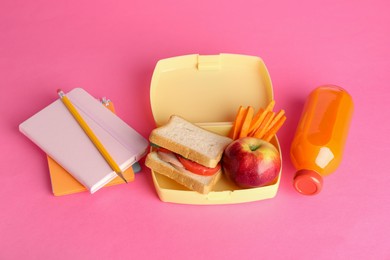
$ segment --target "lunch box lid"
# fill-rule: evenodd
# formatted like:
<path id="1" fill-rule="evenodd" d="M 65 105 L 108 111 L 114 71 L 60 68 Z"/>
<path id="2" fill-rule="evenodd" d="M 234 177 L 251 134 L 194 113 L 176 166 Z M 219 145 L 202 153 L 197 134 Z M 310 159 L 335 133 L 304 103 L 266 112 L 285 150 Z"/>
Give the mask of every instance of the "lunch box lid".
<path id="1" fill-rule="evenodd" d="M 258 57 L 245 55 L 233 54 L 205 55 L 192 54 L 192 55 L 179 56 L 160 60 L 156 65 L 151 81 L 150 94 L 150 99 L 153 116 L 157 126 L 165 124 L 171 115 L 176 114 L 191 122 L 207 124 L 217 122 L 233 122 L 239 106 L 252 105 L 256 110 L 267 105 L 273 98 L 272 83 L 267 69 L 262 59 Z"/>

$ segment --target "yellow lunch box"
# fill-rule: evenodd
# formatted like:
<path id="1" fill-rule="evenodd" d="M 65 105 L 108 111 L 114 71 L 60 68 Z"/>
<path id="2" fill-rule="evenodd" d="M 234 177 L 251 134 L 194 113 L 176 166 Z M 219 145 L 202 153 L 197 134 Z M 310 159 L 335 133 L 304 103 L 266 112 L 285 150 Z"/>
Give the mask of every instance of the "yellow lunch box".
<path id="1" fill-rule="evenodd" d="M 239 106 L 252 106 L 257 110 L 266 106 L 273 98 L 273 92 L 271 80 L 267 69 L 261 58 L 252 56 L 233 54 L 205 55 L 188 55 L 169 58 L 158 61 L 153 73 L 150 89 L 150 99 L 153 116 L 157 127 L 165 124 L 171 115 L 175 114 L 206 129 L 226 136 L 230 130 Z M 272 198 L 276 195 L 279 186 L 282 170 L 280 170 L 277 180 L 268 186 L 246 189 L 240 188 L 223 176 L 211 192 L 204 194 L 189 190 L 183 186 L 157 172 L 151 172 L 155 188 L 160 199 L 165 202 L 185 204 L 228 204 L 249 202 Z M 277 148 L 281 155 L 280 146 L 276 136 L 271 141 Z"/>

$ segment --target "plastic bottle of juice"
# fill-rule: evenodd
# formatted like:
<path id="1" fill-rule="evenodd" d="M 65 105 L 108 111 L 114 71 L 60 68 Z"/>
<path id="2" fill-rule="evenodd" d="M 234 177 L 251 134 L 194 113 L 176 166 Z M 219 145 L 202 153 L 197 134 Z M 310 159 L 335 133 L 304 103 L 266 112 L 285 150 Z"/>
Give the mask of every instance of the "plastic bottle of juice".
<path id="1" fill-rule="evenodd" d="M 343 152 L 353 111 L 353 102 L 351 96 L 343 89 L 336 86 L 329 85 L 316 88 L 310 94 L 307 99 L 291 145 L 290 155 L 293 164 L 297 170 L 294 179 L 294 186 L 297 191 L 306 195 L 314 195 L 321 191 L 323 183 L 322 177 L 333 173 L 339 165 L 341 161 Z"/>

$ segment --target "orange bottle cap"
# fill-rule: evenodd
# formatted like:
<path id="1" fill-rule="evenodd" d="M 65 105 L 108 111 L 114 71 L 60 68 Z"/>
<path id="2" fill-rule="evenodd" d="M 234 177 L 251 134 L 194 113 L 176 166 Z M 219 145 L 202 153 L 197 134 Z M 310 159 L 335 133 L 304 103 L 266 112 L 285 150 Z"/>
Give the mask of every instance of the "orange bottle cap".
<path id="1" fill-rule="evenodd" d="M 323 184 L 323 180 L 321 176 L 317 172 L 310 170 L 299 170 L 296 174 L 294 178 L 294 186 L 296 190 L 302 194 L 307 195 L 313 195 L 317 194 L 321 191 Z"/>

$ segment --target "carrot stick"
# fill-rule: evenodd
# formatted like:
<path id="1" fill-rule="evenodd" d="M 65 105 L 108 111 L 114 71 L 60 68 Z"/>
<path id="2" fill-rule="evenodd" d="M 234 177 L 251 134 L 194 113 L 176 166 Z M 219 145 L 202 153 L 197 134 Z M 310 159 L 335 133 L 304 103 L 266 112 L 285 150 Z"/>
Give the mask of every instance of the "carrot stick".
<path id="1" fill-rule="evenodd" d="M 281 127 L 284 123 L 286 119 L 286 116 L 282 116 L 273 126 L 269 131 L 265 134 L 263 139 L 269 142 L 276 133 Z"/>
<path id="2" fill-rule="evenodd" d="M 272 111 L 275 105 L 275 100 L 271 100 L 269 104 L 267 106 L 265 110 L 268 112 L 268 111 Z"/>
<path id="3" fill-rule="evenodd" d="M 229 137 L 235 140 L 238 138 L 242 125 L 243 120 L 247 109 L 242 106 L 240 106 L 236 115 L 231 132 L 230 131 Z"/>
<path id="4" fill-rule="evenodd" d="M 247 137 L 248 135 L 250 124 L 253 118 L 254 113 L 254 109 L 252 106 L 248 106 L 245 115 L 238 138 L 240 138 Z"/>
<path id="5" fill-rule="evenodd" d="M 275 124 L 276 123 L 284 116 L 285 112 L 284 110 L 280 110 L 275 116 L 272 120 L 272 121 L 267 128 L 266 132 L 268 132 Z"/>
<path id="6" fill-rule="evenodd" d="M 254 137 L 258 138 L 262 138 L 264 134 L 265 133 L 268 126 L 272 120 L 275 114 L 274 112 L 270 111 L 269 111 L 265 117 L 265 118 L 253 135 Z"/>
<path id="7" fill-rule="evenodd" d="M 253 133 L 258 127 L 264 119 L 264 118 L 266 114 L 264 109 L 260 108 L 256 114 L 255 116 L 254 116 L 249 129 L 249 135 L 253 134 Z"/>
<path id="8" fill-rule="evenodd" d="M 270 102 L 264 110 L 262 109 L 259 110 L 252 122 L 250 127 L 249 134 L 251 136 L 253 136 L 255 132 L 263 121 L 268 112 L 272 111 L 274 107 L 275 103 L 275 100 L 271 100 Z"/>

